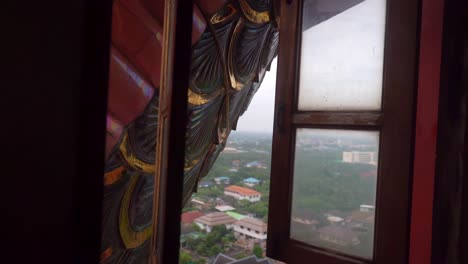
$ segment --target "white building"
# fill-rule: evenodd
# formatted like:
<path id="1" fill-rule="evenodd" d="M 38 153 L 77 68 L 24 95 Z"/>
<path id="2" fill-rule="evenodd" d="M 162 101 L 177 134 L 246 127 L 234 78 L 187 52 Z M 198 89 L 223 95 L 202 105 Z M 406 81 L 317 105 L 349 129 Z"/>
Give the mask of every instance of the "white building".
<path id="1" fill-rule="evenodd" d="M 230 184 L 230 177 L 225 176 L 221 176 L 219 177 L 215 177 L 214 180 L 217 185 L 222 184 Z"/>
<path id="2" fill-rule="evenodd" d="M 216 206 L 215 209 L 221 212 L 231 211 L 235 210 L 235 208 L 231 206 L 227 205 L 218 205 L 220 206 Z"/>
<path id="3" fill-rule="evenodd" d="M 233 224 L 237 221 L 236 219 L 222 212 L 215 212 L 200 217 L 194 220 L 194 223 L 198 225 L 202 230 L 206 230 L 207 234 L 211 232 L 213 227 L 219 225 L 225 225 L 227 229 L 231 229 L 233 228 Z"/>
<path id="4" fill-rule="evenodd" d="M 251 189 L 233 185 L 229 186 L 224 188 L 224 194 L 228 196 L 231 196 L 238 200 L 248 200 L 251 202 L 255 202 L 260 201 L 261 197 L 261 193 Z"/>
<path id="5" fill-rule="evenodd" d="M 243 183 L 248 186 L 252 187 L 257 185 L 260 184 L 261 181 L 252 177 L 250 177 L 248 178 L 243 180 Z"/>
<path id="6" fill-rule="evenodd" d="M 375 206 L 369 205 L 360 205 L 360 211 L 363 212 L 371 212 L 375 211 Z"/>
<path id="7" fill-rule="evenodd" d="M 233 224 L 235 235 L 240 238 L 249 239 L 253 239 L 266 240 L 267 238 L 267 224 L 260 220 L 254 218 L 248 217 L 247 217 L 238 221 Z"/>
<path id="8" fill-rule="evenodd" d="M 344 222 L 344 219 L 340 217 L 331 215 L 329 215 L 328 214 L 327 219 L 331 224 L 338 224 L 342 222 L 343 220 Z"/>
<path id="9" fill-rule="evenodd" d="M 377 163 L 377 156 L 375 152 L 367 152 L 355 151 L 351 151 L 349 152 L 343 152 L 342 157 L 343 162 L 348 163 L 358 163 L 371 164 L 376 165 Z"/>

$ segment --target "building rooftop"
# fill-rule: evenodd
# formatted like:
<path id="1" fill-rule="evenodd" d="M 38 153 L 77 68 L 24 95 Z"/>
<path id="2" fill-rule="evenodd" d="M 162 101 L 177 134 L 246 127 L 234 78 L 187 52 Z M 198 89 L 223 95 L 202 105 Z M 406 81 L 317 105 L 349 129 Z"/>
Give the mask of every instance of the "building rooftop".
<path id="1" fill-rule="evenodd" d="M 258 259 L 254 256 L 251 256 L 238 260 L 235 259 L 220 253 L 216 258 L 213 263 L 214 264 L 271 264 L 271 262 L 267 259 Z"/>
<path id="2" fill-rule="evenodd" d="M 192 224 L 195 219 L 200 217 L 204 214 L 198 211 L 189 211 L 191 212 L 186 212 L 181 215 L 181 222 L 184 224 Z"/>
<path id="3" fill-rule="evenodd" d="M 331 236 L 337 239 L 344 241 L 350 241 L 357 238 L 357 234 L 351 230 L 339 226 L 331 225 L 330 226 L 326 226 L 319 229 L 318 230 L 319 233 L 327 236 Z"/>
<path id="4" fill-rule="evenodd" d="M 251 229 L 257 231 L 262 232 L 266 232 L 267 230 L 267 224 L 260 220 L 250 217 L 246 217 L 236 222 L 235 225 L 243 226 Z"/>
<path id="5" fill-rule="evenodd" d="M 263 165 L 258 161 L 254 161 L 247 163 L 246 166 L 258 166 Z"/>
<path id="6" fill-rule="evenodd" d="M 368 212 L 357 210 L 356 210 L 352 212 L 350 217 L 348 218 L 351 220 L 360 222 L 368 224 L 373 224 L 374 222 L 375 216 L 373 212 Z"/>
<path id="7" fill-rule="evenodd" d="M 220 177 L 215 177 L 216 180 L 228 180 L 231 178 L 227 176 L 218 176 Z"/>
<path id="8" fill-rule="evenodd" d="M 226 191 L 234 192 L 243 195 L 251 196 L 256 195 L 260 195 L 260 193 L 254 190 L 247 188 L 239 186 L 233 185 L 226 187 L 223 189 Z"/>
<path id="9" fill-rule="evenodd" d="M 192 197 L 191 202 L 204 205 L 207 204 L 203 201 L 198 199 L 193 198 Z"/>
<path id="10" fill-rule="evenodd" d="M 240 220 L 247 217 L 246 215 L 241 214 L 234 212 L 230 211 L 225 213 L 232 217 L 236 219 L 236 220 Z"/>
<path id="11" fill-rule="evenodd" d="M 227 205 L 218 205 L 220 206 L 216 206 L 215 209 L 221 212 L 223 212 L 235 210 L 235 208 L 231 206 Z"/>
<path id="12" fill-rule="evenodd" d="M 340 217 L 336 216 L 333 216 L 331 215 L 327 217 L 328 221 L 336 223 L 342 222 L 344 219 Z"/>
<path id="13" fill-rule="evenodd" d="M 198 186 L 213 186 L 214 184 L 213 182 L 209 181 L 202 181 L 200 182 L 199 182 Z"/>
<path id="14" fill-rule="evenodd" d="M 243 180 L 243 182 L 252 183 L 258 183 L 261 181 L 257 179 L 252 177 L 250 177 L 248 178 Z"/>
<path id="15" fill-rule="evenodd" d="M 227 224 L 231 224 L 237 221 L 236 219 L 222 212 L 213 212 L 215 213 L 210 213 L 194 220 L 196 222 L 204 224 L 209 226 L 213 226 Z"/>

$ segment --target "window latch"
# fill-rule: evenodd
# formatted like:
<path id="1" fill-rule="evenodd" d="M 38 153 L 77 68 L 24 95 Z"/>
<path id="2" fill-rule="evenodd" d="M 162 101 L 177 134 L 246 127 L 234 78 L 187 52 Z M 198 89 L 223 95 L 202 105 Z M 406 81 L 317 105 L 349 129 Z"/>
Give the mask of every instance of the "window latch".
<path id="1" fill-rule="evenodd" d="M 284 132 L 284 113 L 285 107 L 284 103 L 280 103 L 276 113 L 276 123 L 277 127 L 280 132 Z"/>

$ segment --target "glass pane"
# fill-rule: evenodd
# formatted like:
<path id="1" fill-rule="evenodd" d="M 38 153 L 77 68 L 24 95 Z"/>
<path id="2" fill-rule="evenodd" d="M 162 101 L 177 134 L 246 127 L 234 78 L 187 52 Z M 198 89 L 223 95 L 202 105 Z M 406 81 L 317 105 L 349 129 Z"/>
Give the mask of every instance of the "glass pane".
<path id="1" fill-rule="evenodd" d="M 303 12 L 303 27 L 298 106 L 299 110 L 380 110 L 381 101 L 383 70 L 383 58 L 385 26 L 386 0 L 305 0 Z"/>
<path id="2" fill-rule="evenodd" d="M 372 259 L 374 228 L 374 218 L 376 195 L 379 132 L 368 131 L 333 130 L 317 129 L 297 129 L 294 171 L 293 197 L 290 234 L 291 238 L 300 241 L 316 246 L 366 258 Z"/>

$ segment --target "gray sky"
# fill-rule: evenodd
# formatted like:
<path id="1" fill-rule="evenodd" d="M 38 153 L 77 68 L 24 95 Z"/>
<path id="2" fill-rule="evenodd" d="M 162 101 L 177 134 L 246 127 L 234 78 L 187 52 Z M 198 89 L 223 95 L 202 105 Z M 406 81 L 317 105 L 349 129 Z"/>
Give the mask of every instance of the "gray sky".
<path id="1" fill-rule="evenodd" d="M 379 110 L 380 106 L 382 86 L 383 58 L 385 27 L 385 20 L 386 0 L 367 0 L 328 20 L 303 32 L 302 37 L 302 47 L 300 76 L 299 108 L 306 110 Z"/>
<path id="2" fill-rule="evenodd" d="M 366 0 L 331 19 L 322 23 L 303 32 L 299 106 L 307 110 L 379 109 L 381 96 L 385 18 L 386 0 Z M 272 132 L 274 111 L 274 101 L 276 78 L 276 58 L 272 64 L 271 70 L 267 73 L 259 90 L 253 99 L 246 113 L 239 119 L 237 131 L 266 132 Z"/>
<path id="3" fill-rule="evenodd" d="M 277 63 L 276 57 L 272 62 L 270 71 L 266 73 L 266 74 L 260 88 L 254 96 L 247 111 L 239 119 L 237 131 L 262 132 L 272 133 L 273 127 L 274 105 L 275 95 Z"/>

